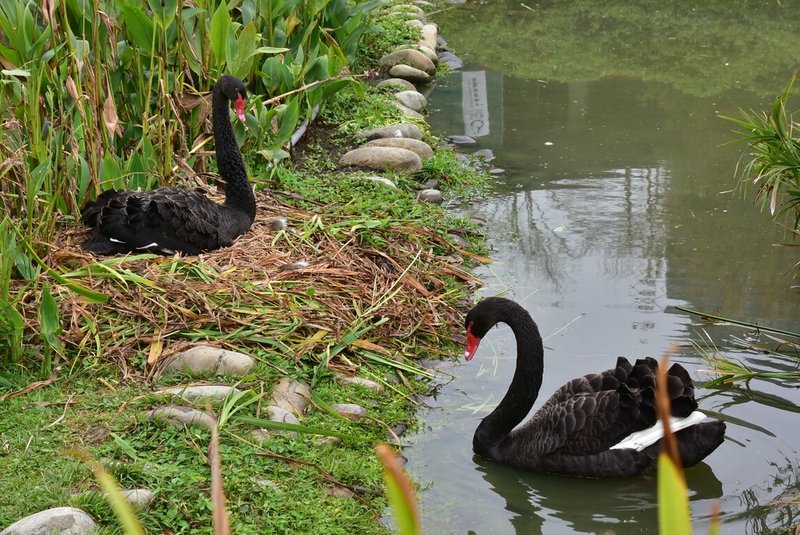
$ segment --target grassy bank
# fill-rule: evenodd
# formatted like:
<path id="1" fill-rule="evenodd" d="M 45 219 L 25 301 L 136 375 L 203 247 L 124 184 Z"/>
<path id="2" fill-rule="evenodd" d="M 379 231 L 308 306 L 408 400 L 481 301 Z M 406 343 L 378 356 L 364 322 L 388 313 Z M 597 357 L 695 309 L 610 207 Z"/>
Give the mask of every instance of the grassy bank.
<path id="1" fill-rule="evenodd" d="M 0 193 L 4 207 L 0 278 L 3 321 L 0 327 L 0 496 L 0 527 L 45 508 L 69 505 L 84 508 L 107 534 L 120 530 L 88 467 L 73 452 L 85 450 L 105 464 L 125 488 L 146 487 L 156 492 L 155 501 L 138 515 L 148 532 L 211 532 L 210 475 L 206 457 L 210 433 L 202 429 L 161 427 L 146 421 L 145 412 L 164 402 L 161 387 L 198 380 L 161 374 L 161 363 L 177 352 L 200 342 L 249 354 L 259 362 L 245 378 L 220 378 L 247 393 L 212 409 L 214 413 L 265 418 L 263 405 L 279 377 L 291 376 L 312 386 L 311 405 L 301 424 L 345 436 L 340 445 L 330 445 L 312 432 L 253 438 L 252 427 L 232 417 L 220 425 L 223 477 L 233 531 L 243 533 L 381 533 L 384 504 L 380 466 L 372 448 L 413 423 L 417 396 L 426 392 L 429 375 L 416 360 L 457 355 L 453 339 L 460 331 L 460 313 L 473 281 L 466 266 L 480 260 L 481 240 L 469 223 L 451 218 L 439 207 L 416 202 L 414 186 L 423 178 L 438 178 L 446 195 L 477 185 L 482 179 L 439 151 L 415 178 L 382 174 L 396 181 L 397 190 L 362 179 L 364 174 L 337 168 L 338 155 L 356 144 L 356 130 L 401 120 L 385 92 L 362 85 L 366 80 L 350 74 L 413 35 L 399 19 L 388 17 L 380 2 L 320 2 L 315 10 L 259 11 L 260 3 L 246 1 L 229 13 L 212 0 L 190 10 L 170 1 L 143 12 L 150 25 L 128 3 L 96 2 L 88 10 L 69 0 L 47 14 L 21 2 L 2 6 L 2 23 L 30 25 L 30 32 L 3 40 L 3 121 L 8 127 L 0 145 Z M 215 191 L 206 171 L 206 123 L 200 102 L 181 108 L 225 70 L 249 79 L 252 94 L 272 97 L 297 91 L 266 107 L 259 101 L 249 106 L 247 129 L 238 133 L 257 194 L 257 219 L 251 231 L 229 248 L 195 257 L 140 255 L 105 259 L 88 256 L 77 247 L 88 234 L 77 222 L 79 207 L 100 189 L 178 184 Z M 287 153 L 284 143 L 315 106 L 322 110 L 298 148 Z M 368 418 L 350 422 L 329 409 L 332 403 L 356 403 L 368 409 Z M 334 380 L 339 375 L 360 376 L 383 385 L 381 392 Z M 453 234 L 469 240 L 469 250 L 454 244 Z M 117 26 L 98 15 L 119 14 Z"/>

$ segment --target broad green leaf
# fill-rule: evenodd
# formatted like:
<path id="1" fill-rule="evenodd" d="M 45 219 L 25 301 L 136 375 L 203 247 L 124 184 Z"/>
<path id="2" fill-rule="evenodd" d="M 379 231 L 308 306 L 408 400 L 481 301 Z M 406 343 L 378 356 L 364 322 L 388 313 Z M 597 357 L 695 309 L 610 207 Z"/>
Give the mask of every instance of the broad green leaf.
<path id="1" fill-rule="evenodd" d="M 51 294 L 48 283 L 43 283 L 39 313 L 41 336 L 51 347 L 60 347 L 61 345 L 58 336 L 62 331 L 60 313 L 54 298 Z"/>
<path id="2" fill-rule="evenodd" d="M 178 0 L 148 0 L 148 3 L 151 10 L 158 23 L 165 29 L 171 25 L 177 13 Z"/>
<path id="3" fill-rule="evenodd" d="M 142 8 L 136 5 L 132 5 L 125 2 L 120 2 L 120 11 L 128 37 L 143 51 L 150 51 L 153 43 L 154 26 L 152 21 L 145 13 Z"/>
<path id="4" fill-rule="evenodd" d="M 658 459 L 658 488 L 659 534 L 664 535 L 691 535 L 691 529 L 688 500 L 688 492 L 682 475 L 666 454 L 661 452 Z"/>
<path id="5" fill-rule="evenodd" d="M 227 61 L 228 34 L 231 23 L 231 19 L 226 2 L 223 0 L 213 15 L 211 21 L 211 29 L 210 38 L 212 50 L 217 66 L 222 69 Z"/>
<path id="6" fill-rule="evenodd" d="M 389 504 L 392 511 L 398 535 L 417 535 L 421 533 L 415 500 L 409 479 L 405 474 L 388 446 L 384 445 L 379 445 L 376 450 L 384 467 L 384 479 Z"/>

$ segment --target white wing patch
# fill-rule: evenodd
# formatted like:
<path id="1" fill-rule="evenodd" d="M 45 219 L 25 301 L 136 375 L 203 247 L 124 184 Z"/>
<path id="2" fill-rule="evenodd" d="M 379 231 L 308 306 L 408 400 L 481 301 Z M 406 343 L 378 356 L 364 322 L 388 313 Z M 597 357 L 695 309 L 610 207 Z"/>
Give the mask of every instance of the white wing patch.
<path id="1" fill-rule="evenodd" d="M 633 433 L 625 438 L 617 444 L 609 449 L 634 449 L 637 451 L 641 451 L 660 440 L 664 435 L 664 431 L 660 419 L 655 425 L 647 429 Z M 670 424 L 672 432 L 674 432 L 684 429 L 701 422 L 707 418 L 705 414 L 699 411 L 695 411 L 685 418 L 670 417 Z"/>

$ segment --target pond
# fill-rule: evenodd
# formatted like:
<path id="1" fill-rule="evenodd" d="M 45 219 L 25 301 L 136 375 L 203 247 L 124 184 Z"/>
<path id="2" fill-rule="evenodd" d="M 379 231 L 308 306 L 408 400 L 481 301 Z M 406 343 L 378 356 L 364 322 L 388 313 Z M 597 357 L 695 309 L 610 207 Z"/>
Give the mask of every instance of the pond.
<path id="1" fill-rule="evenodd" d="M 504 294 L 526 307 L 538 323 L 545 341 L 545 375 L 537 407 L 558 387 L 571 378 L 610 368 L 618 356 L 659 358 L 674 341 L 681 345 L 673 359 L 686 367 L 700 387 L 697 393 L 701 409 L 728 422 L 725 442 L 700 465 L 686 471 L 694 533 L 707 533 L 713 503 L 720 504 L 723 533 L 788 533 L 799 523 L 800 390 L 798 384 L 766 379 L 724 388 L 701 388 L 714 375 L 692 342 L 719 350 L 753 368 L 776 371 L 797 369 L 797 361 L 744 350 L 737 341 L 766 336 L 743 328 L 712 325 L 675 307 L 683 307 L 792 331 L 800 331 L 800 280 L 792 277 L 799 249 L 780 245 L 792 238 L 734 190 L 736 167 L 745 145 L 722 145 L 735 138 L 733 124 L 720 116 L 738 116 L 740 108 L 766 110 L 800 63 L 796 24 L 800 9 L 790 2 L 714 1 L 690 9 L 688 2 L 540 2 L 498 1 L 451 6 L 433 17 L 449 44 L 468 64 L 440 82 L 429 97 L 431 127 L 438 136 L 471 134 L 478 142 L 460 152 L 491 149 L 497 158 L 488 165 L 504 170 L 482 198 L 449 206 L 452 211 L 483 221 L 495 262 L 477 270 L 486 283 L 482 296 Z M 409 437 L 407 468 L 420 484 L 423 522 L 426 533 L 525 534 L 593 533 L 618 534 L 658 532 L 655 477 L 603 481 L 528 473 L 486 461 L 472 454 L 472 432 L 505 394 L 513 371 L 516 353 L 512 332 L 505 326 L 489 331 L 474 361 L 443 366 L 442 383 L 421 414 L 421 431 Z"/>

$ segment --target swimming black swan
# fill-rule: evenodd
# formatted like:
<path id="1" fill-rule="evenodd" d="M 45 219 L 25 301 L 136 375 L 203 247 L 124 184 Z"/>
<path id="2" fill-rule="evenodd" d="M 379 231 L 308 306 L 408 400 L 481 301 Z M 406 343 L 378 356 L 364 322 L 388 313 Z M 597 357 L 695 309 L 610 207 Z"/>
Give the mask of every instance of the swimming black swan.
<path id="1" fill-rule="evenodd" d="M 167 254 L 178 252 L 194 254 L 230 246 L 236 237 L 248 231 L 254 221 L 256 205 L 253 190 L 248 181 L 244 162 L 236 141 L 229 114 L 229 101 L 233 101 L 235 110 L 240 120 L 245 121 L 244 110 L 246 91 L 243 81 L 228 75 L 220 77 L 214 89 L 212 99 L 212 113 L 215 149 L 219 172 L 226 184 L 224 204 L 217 204 L 200 192 L 172 187 L 143 192 L 135 192 L 108 190 L 86 205 L 81 213 L 84 224 L 95 229 L 93 235 L 82 245 L 82 249 L 97 254 L 109 255 L 135 251 L 143 251 Z"/>
<path id="2" fill-rule="evenodd" d="M 515 373 L 506 395 L 492 413 L 485 417 L 476 429 L 473 440 L 473 450 L 483 457 L 525 469 L 588 477 L 617 477 L 638 475 L 654 469 L 660 446 L 661 425 L 657 423 L 655 404 L 655 375 L 658 365 L 653 358 L 637 360 L 633 366 L 623 357 L 618 358 L 616 367 L 598 374 L 592 374 L 570 381 L 555 392 L 527 423 L 514 429 L 527 415 L 536 399 L 542 383 L 543 365 L 543 343 L 536 324 L 526 310 L 513 301 L 503 298 L 491 297 L 482 300 L 468 314 L 465 321 L 467 336 L 465 359 L 469 360 L 473 357 L 483 336 L 499 321 L 508 324 L 514 333 L 517 345 L 517 361 Z M 697 410 L 691 378 L 682 366 L 675 364 L 668 371 L 668 388 L 671 401 L 672 423 L 683 465 L 687 467 L 697 464 L 723 442 L 725 422 L 708 418 Z"/>

